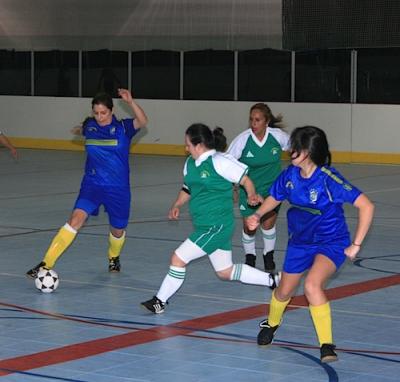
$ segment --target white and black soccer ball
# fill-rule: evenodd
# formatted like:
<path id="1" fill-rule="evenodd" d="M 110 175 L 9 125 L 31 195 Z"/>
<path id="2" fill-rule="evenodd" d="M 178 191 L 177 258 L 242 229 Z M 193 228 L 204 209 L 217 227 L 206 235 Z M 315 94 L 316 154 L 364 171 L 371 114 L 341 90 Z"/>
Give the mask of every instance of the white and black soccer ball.
<path id="1" fill-rule="evenodd" d="M 44 293 L 50 293 L 57 289 L 57 288 L 59 284 L 59 279 L 58 275 L 54 270 L 50 269 L 46 269 L 42 268 L 43 269 L 40 269 L 35 280 L 35 285 L 37 289 Z"/>

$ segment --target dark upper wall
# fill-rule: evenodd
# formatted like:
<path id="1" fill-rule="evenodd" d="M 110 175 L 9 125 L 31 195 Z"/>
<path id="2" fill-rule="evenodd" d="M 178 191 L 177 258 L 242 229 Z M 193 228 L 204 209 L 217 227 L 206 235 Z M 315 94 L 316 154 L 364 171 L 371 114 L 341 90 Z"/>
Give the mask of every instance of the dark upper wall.
<path id="1" fill-rule="evenodd" d="M 281 20 L 282 0 L 106 0 L 0 0 L 0 49 L 35 50 L 59 49 L 64 50 L 91 50 L 100 49 L 123 50 L 143 50 L 156 49 L 179 50 L 212 49 L 237 49 L 282 48 L 282 27 Z"/>

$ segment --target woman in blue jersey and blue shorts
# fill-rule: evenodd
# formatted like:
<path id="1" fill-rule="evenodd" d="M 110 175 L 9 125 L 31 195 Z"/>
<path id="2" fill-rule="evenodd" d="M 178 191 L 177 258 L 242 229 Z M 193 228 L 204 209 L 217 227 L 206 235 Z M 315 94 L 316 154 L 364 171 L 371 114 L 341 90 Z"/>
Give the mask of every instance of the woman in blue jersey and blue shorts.
<path id="1" fill-rule="evenodd" d="M 232 142 L 227 152 L 241 162 L 247 165 L 249 169 L 248 174 L 255 186 L 256 192 L 265 198 L 269 195 L 269 188 L 281 172 L 281 160 L 282 152 L 288 149 L 289 136 L 281 127 L 282 117 L 273 115 L 268 105 L 263 103 L 258 103 L 251 106 L 249 118 L 249 128 L 237 136 Z M 276 240 L 276 222 L 280 206 L 262 216 L 260 225 L 263 241 L 263 259 L 265 272 L 273 272 L 275 269 L 274 252 Z M 246 201 L 247 196 L 244 188 L 239 187 L 239 210 L 243 218 L 242 242 L 246 259 L 245 263 L 255 268 L 256 262 L 256 230 L 251 230 L 247 223 L 247 218 L 254 213 L 256 207 L 248 205 Z"/>
<path id="2" fill-rule="evenodd" d="M 125 89 L 119 89 L 118 94 L 132 110 L 135 118 L 117 119 L 113 113 L 113 101 L 110 95 L 106 93 L 101 93 L 95 96 L 92 101 L 92 117 L 86 119 L 82 125 L 74 130 L 76 134 L 81 133 L 84 137 L 87 156 L 84 176 L 81 184 L 81 188 L 72 213 L 68 221 L 58 232 L 51 243 L 42 261 L 26 273 L 30 277 L 35 278 L 40 268 L 52 269 L 58 259 L 75 239 L 78 231 L 83 225 L 89 216 L 98 214 L 99 206 L 103 205 L 109 217 L 110 228 L 108 257 L 110 272 L 120 272 L 119 256 L 125 240 L 125 230 L 128 224 L 131 197 L 129 175 L 129 151 L 132 138 L 139 130 L 147 124 L 147 117 L 143 110 L 136 102 L 129 91 Z"/>
<path id="3" fill-rule="evenodd" d="M 303 275 L 307 272 L 304 283 L 304 290 L 319 342 L 322 362 L 331 362 L 337 360 L 332 335 L 332 325 L 330 305 L 324 290 L 326 282 L 339 268 L 347 258 L 354 260 L 361 247 L 372 221 L 374 210 L 373 204 L 362 192 L 352 185 L 336 170 L 330 166 L 331 156 L 326 136 L 322 130 L 313 126 L 297 127 L 291 135 L 290 142 L 292 164 L 282 172 L 270 189 L 270 195 L 249 219 L 249 225 L 254 229 L 259 225 L 260 217 L 277 206 L 284 200 L 288 200 L 291 205 L 287 215 L 289 240 L 280 285 L 274 292 L 271 299 L 268 319 L 260 323 L 261 330 L 258 336 L 258 345 L 267 345 L 272 342 L 275 333 L 281 323 L 284 311 L 295 292 Z M 343 203 L 350 203 L 359 210 L 357 227 L 352 240 L 345 220 Z"/>
<path id="4" fill-rule="evenodd" d="M 244 264 L 232 264 L 232 237 L 234 230 L 233 196 L 232 183 L 239 184 L 244 187 L 247 193 L 247 202 L 251 205 L 257 205 L 261 201 L 260 196 L 256 194 L 254 186 L 247 174 L 247 166 L 241 163 L 228 154 L 220 153 L 226 148 L 226 138 L 221 127 L 211 131 L 208 126 L 201 124 L 193 124 L 186 131 L 185 141 L 186 149 L 190 154 L 184 165 L 184 184 L 169 212 L 169 218 L 175 220 L 179 218 L 181 207 L 188 202 L 194 228 L 194 232 L 177 248 L 172 256 L 169 271 L 165 277 L 157 294 L 151 299 L 140 304 L 154 314 L 163 313 L 170 297 L 175 294 L 182 285 L 186 274 L 186 266 L 192 261 L 207 255 L 217 275 L 224 280 L 231 280 L 249 284 L 267 286 L 273 289 L 279 281 L 280 274 L 275 275 L 258 270 Z"/>

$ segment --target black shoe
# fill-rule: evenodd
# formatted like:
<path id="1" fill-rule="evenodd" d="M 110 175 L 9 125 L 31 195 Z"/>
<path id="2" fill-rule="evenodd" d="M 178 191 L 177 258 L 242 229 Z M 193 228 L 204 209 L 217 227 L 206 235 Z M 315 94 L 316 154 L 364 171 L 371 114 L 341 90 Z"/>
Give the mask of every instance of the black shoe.
<path id="1" fill-rule="evenodd" d="M 34 279 L 38 276 L 37 275 L 41 268 L 50 269 L 46 267 L 46 263 L 42 261 L 43 262 L 41 262 L 33 268 L 29 270 L 26 272 L 26 276 Z"/>
<path id="2" fill-rule="evenodd" d="M 245 263 L 246 264 L 252 267 L 255 267 L 256 263 L 256 256 L 252 254 L 246 254 L 246 258 Z"/>
<path id="3" fill-rule="evenodd" d="M 269 288 L 272 290 L 276 289 L 279 285 L 281 278 L 281 272 L 276 272 L 278 273 L 269 273 L 270 284 Z"/>
<path id="4" fill-rule="evenodd" d="M 320 349 L 320 358 L 322 363 L 326 363 L 333 362 L 338 360 L 338 357 L 335 351 L 336 346 L 333 344 L 323 344 Z"/>
<path id="5" fill-rule="evenodd" d="M 274 255 L 274 251 L 269 251 L 271 252 L 267 252 L 263 257 L 264 263 L 264 267 L 265 271 L 270 273 L 275 271 L 276 267 L 273 256 Z"/>
<path id="6" fill-rule="evenodd" d="M 263 320 L 259 325 L 261 329 L 257 337 L 257 341 L 258 345 L 262 345 L 263 346 L 271 344 L 274 338 L 274 335 L 279 326 L 279 325 L 274 326 L 272 327 L 269 325 L 267 320 Z"/>
<path id="7" fill-rule="evenodd" d="M 121 268 L 121 266 L 120 262 L 119 257 L 114 257 L 110 259 L 109 260 L 109 272 L 120 272 Z"/>
<path id="8" fill-rule="evenodd" d="M 141 303 L 141 306 L 145 308 L 151 312 L 157 314 L 163 313 L 165 309 L 165 307 L 168 303 L 166 302 L 164 303 L 155 296 L 153 296 L 153 298 L 147 301 Z"/>

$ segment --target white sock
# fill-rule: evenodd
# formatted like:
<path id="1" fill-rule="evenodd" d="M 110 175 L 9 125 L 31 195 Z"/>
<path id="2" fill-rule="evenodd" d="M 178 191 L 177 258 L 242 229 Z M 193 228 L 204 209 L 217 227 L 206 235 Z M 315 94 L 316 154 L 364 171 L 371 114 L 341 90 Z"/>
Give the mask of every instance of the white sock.
<path id="1" fill-rule="evenodd" d="M 264 246 L 264 251 L 263 253 L 264 255 L 269 252 L 274 250 L 276 241 L 276 226 L 275 226 L 268 230 L 265 230 L 261 228 Z"/>
<path id="2" fill-rule="evenodd" d="M 160 300 L 165 303 L 170 297 L 176 293 L 178 289 L 182 286 L 185 278 L 186 268 L 182 267 L 170 266 L 168 274 L 165 277 L 156 296 Z"/>
<path id="3" fill-rule="evenodd" d="M 272 277 L 271 279 L 270 274 L 249 266 L 245 264 L 234 264 L 230 278 L 230 280 L 237 281 L 247 284 L 259 285 L 266 286 L 271 286 L 273 282 Z"/>
<path id="4" fill-rule="evenodd" d="M 256 251 L 255 246 L 256 237 L 255 235 L 251 236 L 245 233 L 243 229 L 242 234 L 242 242 L 245 253 L 246 254 L 251 254 L 256 255 Z"/>

